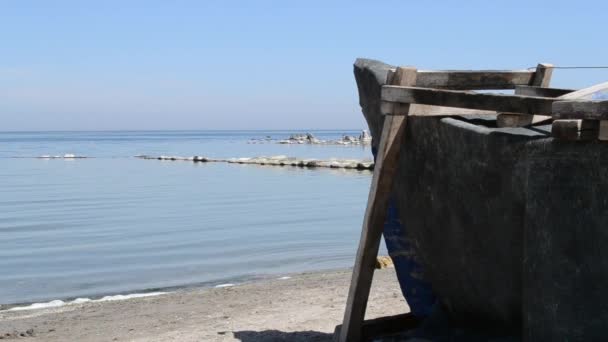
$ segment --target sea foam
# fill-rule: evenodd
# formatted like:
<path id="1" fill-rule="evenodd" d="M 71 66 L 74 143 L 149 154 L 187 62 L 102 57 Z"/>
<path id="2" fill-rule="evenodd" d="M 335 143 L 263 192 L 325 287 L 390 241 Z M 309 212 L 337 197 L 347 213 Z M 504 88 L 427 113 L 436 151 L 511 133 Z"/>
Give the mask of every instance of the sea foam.
<path id="1" fill-rule="evenodd" d="M 75 159 L 79 159 L 88 158 L 87 156 L 77 155 L 69 153 L 70 154 L 58 155 L 42 155 L 35 158 L 42 159 L 69 159 L 67 160 Z"/>
<path id="2" fill-rule="evenodd" d="M 61 300 L 54 300 L 49 302 L 43 303 L 35 303 L 25 306 L 19 306 L 10 308 L 4 311 L 20 311 L 41 309 L 61 307 L 61 306 L 70 305 L 80 304 L 90 302 L 98 302 L 115 301 L 155 296 L 166 294 L 168 292 L 151 292 L 147 293 L 138 293 L 126 295 L 117 295 L 105 296 L 99 299 L 94 300 L 87 298 L 78 298 L 74 300 L 66 302 Z"/>

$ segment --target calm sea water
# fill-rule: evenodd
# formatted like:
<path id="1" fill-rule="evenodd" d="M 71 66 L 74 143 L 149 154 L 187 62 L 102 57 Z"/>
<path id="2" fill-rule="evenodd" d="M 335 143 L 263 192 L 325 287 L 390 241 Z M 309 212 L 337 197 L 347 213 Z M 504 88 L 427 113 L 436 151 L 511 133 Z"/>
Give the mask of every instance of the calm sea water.
<path id="1" fill-rule="evenodd" d="M 263 144 L 248 144 L 250 138 L 287 138 L 291 132 L 195 131 L 172 132 L 154 131 L 150 132 L 46 132 L 0 133 L 0 304 L 32 302 L 143 291 L 153 289 L 198 285 L 213 285 L 287 273 L 348 267 L 353 263 L 371 176 L 371 172 L 324 169 L 313 170 L 298 168 L 176 161 L 141 160 L 132 157 L 139 154 L 223 157 L 244 157 L 276 155 L 318 158 L 372 158 L 369 148 L 357 147 Z M 68 153 L 87 156 L 91 159 L 51 160 L 29 158 L 43 155 L 62 155 Z M 343 134 L 359 134 L 351 131 L 321 131 L 312 133 L 323 139 L 336 138 Z"/>

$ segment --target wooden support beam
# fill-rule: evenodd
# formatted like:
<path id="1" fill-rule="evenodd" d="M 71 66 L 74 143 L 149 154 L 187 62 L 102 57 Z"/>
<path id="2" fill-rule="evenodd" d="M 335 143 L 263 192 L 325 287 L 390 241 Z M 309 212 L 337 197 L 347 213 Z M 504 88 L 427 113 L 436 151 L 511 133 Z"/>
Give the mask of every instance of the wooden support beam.
<path id="1" fill-rule="evenodd" d="M 587 99 L 591 97 L 594 93 L 603 91 L 608 92 L 608 81 L 594 86 L 578 90 L 555 98 L 500 94 L 474 93 L 454 90 L 432 89 L 416 87 L 394 86 L 387 85 L 382 87 L 382 100 L 392 102 L 463 108 L 526 114 L 543 114 L 550 115 L 552 112 L 552 103 L 557 101 Z"/>
<path id="2" fill-rule="evenodd" d="M 501 113 L 497 115 L 496 121 L 497 127 L 503 128 L 506 127 L 521 127 L 539 124 L 547 122 L 551 120 L 550 116 L 533 115 L 510 113 Z"/>
<path id="3" fill-rule="evenodd" d="M 581 120 L 560 120 L 553 122 L 551 132 L 552 136 L 556 139 L 561 140 L 578 140 L 578 134 L 580 130 L 580 126 Z"/>
<path id="4" fill-rule="evenodd" d="M 552 128 L 552 135 L 557 139 L 568 139 L 576 134 L 572 133 L 575 129 L 571 128 L 574 124 L 568 122 L 573 120 L 578 122 L 580 127 L 577 140 L 604 139 L 608 140 L 608 125 L 601 122 L 586 120 L 588 119 L 601 120 L 604 104 L 593 102 L 605 102 L 603 101 L 593 101 L 591 99 L 595 93 L 604 92 L 608 92 L 608 82 L 598 84 L 572 92 L 556 98 L 553 108 L 554 112 L 552 116 L 554 120 Z M 596 124 L 600 127 L 596 130 L 591 130 L 585 129 L 582 127 Z M 558 133 L 554 134 L 553 132 L 561 132 L 569 129 L 568 134 L 562 133 Z M 588 111 L 588 115 L 584 113 L 584 109 Z"/>
<path id="5" fill-rule="evenodd" d="M 551 135 L 557 139 L 571 139 L 575 134 L 576 128 L 572 128 L 575 124 L 571 121 L 578 121 L 579 131 L 577 140 L 588 140 L 608 136 L 607 129 L 590 130 L 582 127 L 584 126 L 595 125 L 588 120 L 582 120 L 586 115 L 579 111 L 583 107 L 591 112 L 596 112 L 588 117 L 597 120 L 601 119 L 602 115 L 600 115 L 603 104 L 588 104 L 596 101 L 592 101 L 591 99 L 595 93 L 608 92 L 608 82 L 604 82 L 563 95 L 557 98 L 553 105 L 554 112 L 552 116 L 554 120 L 551 130 Z M 588 100 L 574 104 L 573 100 L 577 102 L 581 100 Z M 600 127 L 605 125 L 596 122 Z M 580 106 L 583 102 L 587 104 Z"/>
<path id="6" fill-rule="evenodd" d="M 535 86 L 528 86 L 525 85 L 521 86 L 515 86 L 515 94 L 518 95 L 532 96 L 545 97 L 559 97 L 577 90 L 571 89 L 550 88 L 546 88 Z"/>
<path id="7" fill-rule="evenodd" d="M 539 63 L 536 68 L 535 73 L 531 80 L 529 85 L 544 88 L 548 87 L 550 83 L 553 71 L 553 65 L 548 63 Z"/>
<path id="8" fill-rule="evenodd" d="M 408 116 L 444 116 L 453 115 L 456 113 L 460 115 L 493 115 L 497 113 L 494 111 L 487 111 L 471 109 L 457 108 L 436 106 L 417 104 L 411 104 Z M 389 102 L 383 102 L 382 105 L 383 106 L 382 113 L 386 114 L 387 113 L 392 113 L 393 103 Z M 394 84 L 391 81 L 395 71 L 390 69 L 387 76 L 387 80 L 386 84 Z"/>
<path id="9" fill-rule="evenodd" d="M 552 128 L 551 133 L 553 138 L 560 140 L 574 141 L 587 140 L 594 140 L 598 138 L 598 131 L 600 127 L 599 121 L 585 120 L 555 120 L 552 124 Z"/>
<path id="10" fill-rule="evenodd" d="M 553 111 L 553 118 L 558 119 L 577 119 L 600 120 L 608 120 L 608 100 L 569 100 L 567 101 L 558 101 L 554 103 L 552 107 Z"/>
<path id="11" fill-rule="evenodd" d="M 461 108 L 446 107 L 425 105 L 419 104 L 411 104 L 410 109 L 409 116 L 448 116 L 457 114 L 458 115 L 494 115 L 498 113 L 495 111 L 481 110 Z"/>
<path id="12" fill-rule="evenodd" d="M 361 340 L 366 341 L 380 339 L 384 336 L 391 336 L 389 335 L 400 333 L 417 328 L 420 324 L 420 320 L 410 313 L 406 313 L 393 316 L 387 316 L 369 320 L 365 320 L 362 324 Z M 335 329 L 333 337 L 333 341 L 338 341 L 342 329 L 342 325 L 338 325 Z"/>
<path id="13" fill-rule="evenodd" d="M 598 136 L 598 140 L 603 141 L 608 141 L 608 121 L 604 120 L 600 121 L 599 122 L 599 127 Z"/>
<path id="14" fill-rule="evenodd" d="M 535 73 L 534 71 L 524 70 L 507 71 L 501 70 L 469 71 L 448 70 L 442 71 L 431 71 L 419 70 L 417 77 L 417 86 L 431 88 L 442 88 L 460 90 L 474 90 L 497 89 L 513 89 L 518 85 L 529 85 Z"/>
<path id="15" fill-rule="evenodd" d="M 344 342 L 360 342 L 362 332 L 361 327 L 364 319 L 375 266 L 375 262 L 379 247 L 388 208 L 389 197 L 391 192 L 395 176 L 409 109 L 409 104 L 394 104 L 391 115 L 385 115 L 382 133 L 378 149 L 374 171 L 358 249 L 354 266 L 344 318 L 339 341 Z M 393 84 L 406 85 L 415 85 L 417 73 L 415 68 L 398 68 L 393 77 Z"/>
<path id="16" fill-rule="evenodd" d="M 599 92 L 608 92 L 608 81 L 603 83 L 597 84 L 590 87 L 585 88 L 566 94 L 562 96 L 558 97 L 558 99 L 563 100 L 591 100 L 592 94 Z"/>
<path id="17" fill-rule="evenodd" d="M 513 113 L 502 113 L 497 116 L 497 127 L 522 127 L 546 121 L 551 119 L 551 116 L 529 115 L 520 115 Z M 553 65 L 545 63 L 541 63 L 537 65 L 536 71 L 530 82 L 530 86 L 536 87 L 536 89 L 545 89 L 542 87 L 548 87 L 552 76 L 553 69 Z M 522 88 L 515 87 L 515 95 L 520 95 Z"/>
<path id="18" fill-rule="evenodd" d="M 383 101 L 416 104 L 421 104 L 450 107 L 465 108 L 513 113 L 534 114 L 551 114 L 551 106 L 555 99 L 551 98 L 500 94 L 474 93 L 459 91 L 422 88 L 417 87 L 391 86 L 382 86 L 382 92 L 381 97 Z"/>

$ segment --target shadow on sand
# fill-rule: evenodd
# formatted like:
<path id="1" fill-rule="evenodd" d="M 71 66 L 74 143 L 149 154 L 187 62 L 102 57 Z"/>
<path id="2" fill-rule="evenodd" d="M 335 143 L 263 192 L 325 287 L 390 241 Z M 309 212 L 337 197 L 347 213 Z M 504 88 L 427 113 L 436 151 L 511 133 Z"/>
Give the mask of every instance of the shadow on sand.
<path id="1" fill-rule="evenodd" d="M 263 331 L 239 331 L 233 332 L 235 338 L 239 339 L 244 342 L 281 342 L 285 341 L 296 342 L 306 342 L 310 341 L 319 342 L 331 342 L 333 334 L 314 331 L 285 332 L 276 330 L 265 330 Z"/>

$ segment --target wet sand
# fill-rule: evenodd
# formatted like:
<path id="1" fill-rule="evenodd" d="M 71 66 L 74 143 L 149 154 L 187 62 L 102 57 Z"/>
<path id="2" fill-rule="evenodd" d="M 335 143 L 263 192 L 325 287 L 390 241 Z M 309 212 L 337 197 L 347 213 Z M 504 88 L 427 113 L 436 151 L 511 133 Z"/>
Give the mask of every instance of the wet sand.
<path id="1" fill-rule="evenodd" d="M 158 296 L 110 302 L 91 302 L 54 308 L 23 311 L 0 311 L 0 340 L 45 341 L 242 341 L 250 342 L 267 341 L 331 341 L 335 326 L 341 323 L 351 275 L 351 270 L 293 275 L 290 279 L 277 279 L 221 288 L 189 289 Z M 401 294 L 393 268 L 376 271 L 366 318 L 371 318 L 402 313 L 410 311 Z"/>

